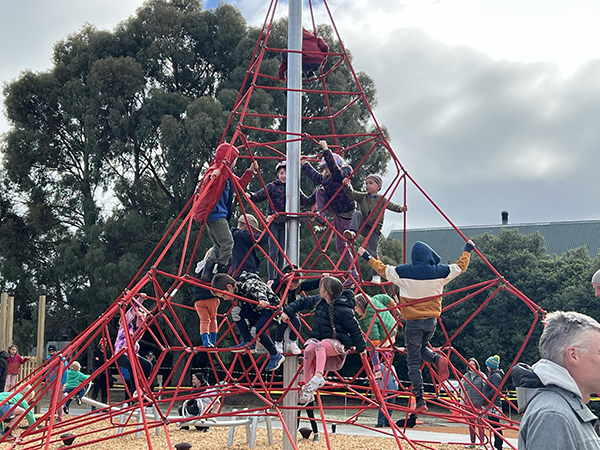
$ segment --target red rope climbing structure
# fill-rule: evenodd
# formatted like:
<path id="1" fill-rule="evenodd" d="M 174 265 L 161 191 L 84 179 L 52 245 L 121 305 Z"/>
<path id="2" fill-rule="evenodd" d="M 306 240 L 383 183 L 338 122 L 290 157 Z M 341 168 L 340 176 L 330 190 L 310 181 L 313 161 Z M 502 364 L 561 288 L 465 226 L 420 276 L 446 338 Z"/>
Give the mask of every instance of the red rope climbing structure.
<path id="1" fill-rule="evenodd" d="M 193 221 L 192 210 L 205 199 L 211 183 L 203 189 L 198 189 L 130 283 L 108 310 L 67 346 L 17 387 L 25 395 L 30 385 L 35 391 L 30 410 L 53 391 L 48 409 L 14 441 L 15 448 L 38 449 L 54 448 L 65 433 L 74 434 L 75 446 L 92 447 L 109 434 L 117 447 L 120 437 L 139 433 L 149 449 L 153 448 L 151 433 L 160 429 L 172 449 L 170 432 L 179 420 L 177 408 L 184 400 L 197 397 L 206 387 L 191 393 L 180 374 L 189 372 L 200 355 L 206 363 L 202 370 L 213 383 L 219 383 L 219 394 L 224 405 L 228 398 L 244 394 L 253 396 L 252 408 L 235 412 L 221 408 L 202 415 L 203 420 L 221 420 L 261 413 L 283 421 L 283 396 L 298 397 L 298 388 L 283 384 L 281 374 L 264 371 L 269 355 L 231 352 L 230 347 L 240 342 L 229 314 L 236 301 L 223 303 L 220 311 L 217 347 L 212 349 L 203 348 L 197 328 L 186 327 L 182 318 L 195 316 L 194 308 L 184 301 L 184 293 L 197 286 L 206 287 L 196 276 L 193 269 L 204 254 L 200 239 L 206 230 Z M 319 104 L 318 114 L 302 116 L 303 132 L 291 138 L 300 141 L 306 153 L 312 153 L 311 161 L 321 161 L 317 141 L 326 140 L 333 151 L 354 163 L 353 174 L 361 174 L 373 158 L 389 157 L 388 169 L 393 176 L 383 195 L 389 199 L 395 194 L 401 204 L 411 204 L 406 192 L 409 185 L 444 217 L 462 238 L 467 239 L 405 169 L 392 149 L 369 104 L 368 98 L 335 26 L 328 3 L 324 0 L 319 6 L 333 32 L 326 64 L 305 79 L 301 90 L 306 111 Z M 257 95 L 286 95 L 287 89 L 273 73 L 273 63 L 288 51 L 269 44 L 279 2 L 272 0 L 246 74 L 222 138 L 227 139 L 239 149 L 241 159 L 263 163 L 285 160 L 285 147 L 289 137 L 285 129 L 285 111 L 255 111 L 252 100 Z M 413 410 L 414 397 L 407 382 L 400 379 L 398 392 L 381 392 L 368 360 L 364 355 L 357 373 L 330 372 L 313 408 L 319 413 L 317 420 L 323 430 L 327 448 L 332 449 L 329 436 L 332 425 L 347 424 L 369 429 L 394 438 L 399 448 L 428 448 L 426 443 L 408 438 L 405 427 L 396 425 L 390 414 L 396 419 L 408 417 Z M 123 395 L 109 392 L 108 404 L 83 415 L 66 415 L 59 423 L 55 414 L 77 391 L 61 397 L 57 386 L 66 368 L 65 361 L 81 360 L 103 338 L 107 339 L 106 362 L 82 384 L 86 388 L 96 377 L 108 377 L 106 369 L 123 374 L 116 361 L 142 337 L 152 341 L 159 350 L 156 363 L 148 377 L 137 358 L 130 358 L 132 391 Z M 544 312 L 506 280 L 478 250 L 474 251 L 489 269 L 489 280 L 447 292 L 436 338 L 440 349 L 450 360 L 451 377 L 463 382 L 467 359 L 456 350 L 465 329 L 476 322 L 478 314 L 502 293 L 524 304 L 531 313 L 530 327 L 523 331 L 523 344 L 511 364 L 516 363 Z M 431 412 L 425 414 L 461 424 L 476 422 L 487 431 L 488 440 L 500 429 L 517 429 L 517 422 L 507 414 L 490 406 L 483 410 L 474 407 L 469 400 L 438 382 L 435 370 L 425 364 L 422 371 L 430 382 L 425 396 Z M 352 277 L 338 252 L 332 252 L 334 239 L 342 237 L 330 221 L 324 219 L 322 230 L 312 229 L 318 212 L 314 207 L 295 215 L 306 228 L 303 238 L 311 240 L 310 251 L 302 253 L 297 278 L 314 279 L 326 273 L 345 279 Z M 258 217 L 260 234 L 256 241 L 272 234 L 269 227 L 273 221 L 286 220 L 286 214 L 276 214 L 267 218 L 238 184 L 234 183 L 241 214 Z M 126 347 L 116 351 L 114 345 L 116 325 L 133 305 L 146 311 L 145 323 L 133 331 L 125 328 Z M 448 329 L 444 320 L 475 298 L 482 299 L 457 329 Z M 358 276 L 355 290 L 393 294 L 391 283 L 375 285 Z M 390 423 L 391 428 L 376 428 L 361 419 L 381 407 Z M 380 350 L 404 364 L 406 353 L 403 347 L 392 346 Z M 398 319 L 396 328 L 387 331 L 389 339 L 402 332 L 398 305 L 387 309 Z M 369 132 L 347 132 L 346 122 L 356 122 L 358 116 Z M 173 368 L 158 387 L 153 386 L 165 361 Z M 329 89 L 332 80 L 341 75 L 351 81 L 343 88 Z M 301 317 L 302 329 L 299 333 L 303 342 L 311 323 L 310 314 Z M 309 15 L 313 32 L 317 32 L 314 3 L 309 0 Z M 515 405 L 500 388 L 497 393 L 512 412 L 516 412 Z M 258 182 L 263 189 L 271 179 L 267 174 L 258 172 Z M 359 260 L 352 244 L 345 248 L 355 263 Z M 500 428 L 492 428 L 489 416 L 502 420 Z M 270 264 L 268 252 L 256 244 L 255 248 Z M 332 415 L 333 403 L 336 410 L 344 411 L 344 418 Z M 291 277 L 280 298 L 285 298 L 291 282 Z M 395 404 L 384 402 L 391 397 L 399 398 Z M 279 308 L 273 308 L 273 319 L 279 314 Z M 300 366 L 295 378 L 300 379 Z M 436 442 L 434 436 L 426 442 Z"/>

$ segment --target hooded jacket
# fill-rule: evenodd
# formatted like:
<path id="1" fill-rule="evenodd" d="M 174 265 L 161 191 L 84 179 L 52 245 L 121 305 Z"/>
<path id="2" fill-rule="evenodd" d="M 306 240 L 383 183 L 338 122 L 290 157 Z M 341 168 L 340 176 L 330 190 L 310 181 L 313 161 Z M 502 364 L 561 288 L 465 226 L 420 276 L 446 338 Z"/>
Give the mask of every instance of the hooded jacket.
<path id="1" fill-rule="evenodd" d="M 358 318 L 359 323 L 365 334 L 370 330 L 368 336 L 370 340 L 383 342 L 388 338 L 388 334 L 392 338 L 397 332 L 397 328 L 394 328 L 396 324 L 396 320 L 390 311 L 381 311 L 394 305 L 392 298 L 385 294 L 380 294 L 370 297 L 371 303 L 367 303 L 364 314 Z M 374 315 L 377 318 L 373 321 Z"/>
<path id="2" fill-rule="evenodd" d="M 352 172 L 352 167 L 345 165 L 340 167 L 336 161 L 330 149 L 323 150 L 323 157 L 331 175 L 326 177 L 313 168 L 309 162 L 302 165 L 302 169 L 311 180 L 316 184 L 322 186 L 328 199 L 332 199 L 330 205 L 331 209 L 337 214 L 346 218 L 350 218 L 356 207 L 354 200 L 351 200 L 342 188 L 342 183 L 343 179 L 349 177 Z M 315 193 L 306 201 L 306 205 L 314 204 Z"/>
<path id="3" fill-rule="evenodd" d="M 467 269 L 470 259 L 470 251 L 465 250 L 455 264 L 448 265 L 440 264 L 440 256 L 424 242 L 418 241 L 413 246 L 411 253 L 411 263 L 394 266 L 387 265 L 369 255 L 368 263 L 379 275 L 390 281 L 399 287 L 399 296 L 401 305 L 410 303 L 420 299 L 426 300 L 406 306 L 401 306 L 401 313 L 406 320 L 436 318 L 441 315 L 442 294 L 445 285 L 461 274 Z"/>
<path id="4" fill-rule="evenodd" d="M 303 70 L 305 65 L 309 64 L 311 65 L 316 64 L 320 65 L 324 64 L 327 58 L 327 53 L 329 52 L 329 48 L 325 41 L 304 28 L 303 31 L 302 52 L 303 50 L 302 58 Z M 281 80 L 285 80 L 287 68 L 287 56 L 284 52 L 278 71 L 278 78 Z"/>
<path id="5" fill-rule="evenodd" d="M 7 352 L 5 350 L 1 350 L 3 351 L 0 351 L 0 392 L 3 392 L 4 390 L 5 383 L 7 374 L 7 361 L 9 356 Z"/>
<path id="6" fill-rule="evenodd" d="M 229 181 L 231 179 L 235 179 L 240 185 L 242 189 L 246 188 L 255 173 L 249 169 L 240 178 L 231 172 L 231 166 L 240 154 L 236 147 L 228 143 L 222 143 L 217 147 L 214 158 L 203 178 L 198 189 L 199 193 L 196 199 L 193 209 L 193 216 L 194 220 L 201 223 L 204 222 L 219 202 L 227 187 L 226 198 L 222 202 L 227 211 L 228 216 L 231 212 L 231 206 L 233 195 L 233 187 Z M 221 171 L 220 175 L 212 179 L 209 177 L 217 168 Z"/>
<path id="7" fill-rule="evenodd" d="M 589 450 L 600 450 L 600 440 L 594 429 L 597 418 L 583 402 L 580 390 L 568 371 L 563 367 L 547 359 L 542 359 L 531 367 L 521 363 L 515 366 L 512 371 L 512 378 L 516 387 L 519 412 L 524 412 L 519 431 L 518 450 L 546 450 L 550 449 Z"/>
<path id="8" fill-rule="evenodd" d="M 355 346 L 358 353 L 362 352 L 367 347 L 363 337 L 357 320 L 354 314 L 355 299 L 352 291 L 348 290 L 344 290 L 338 299 L 333 302 L 333 321 L 336 333 L 336 338 L 343 344 L 346 349 Z M 331 324 L 329 311 L 330 305 L 319 295 L 314 296 L 304 297 L 299 298 L 295 301 L 284 308 L 284 313 L 290 317 L 303 310 L 314 308 L 315 314 L 313 326 L 309 337 L 320 340 L 331 339 L 335 336 Z"/>

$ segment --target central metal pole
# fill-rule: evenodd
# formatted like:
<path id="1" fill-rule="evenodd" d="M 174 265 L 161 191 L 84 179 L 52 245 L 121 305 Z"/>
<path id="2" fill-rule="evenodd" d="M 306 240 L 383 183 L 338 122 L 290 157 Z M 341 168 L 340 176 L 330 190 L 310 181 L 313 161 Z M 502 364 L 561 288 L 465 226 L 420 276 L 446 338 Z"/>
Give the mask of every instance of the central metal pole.
<path id="1" fill-rule="evenodd" d="M 299 260 L 299 222 L 297 216 L 299 209 L 301 141 L 300 143 L 301 123 L 302 95 L 300 91 L 302 82 L 302 54 L 293 52 L 287 54 L 287 127 L 286 170 L 286 211 L 293 217 L 286 224 L 286 253 L 291 262 L 297 266 Z M 289 0 L 288 41 L 288 50 L 302 51 L 302 0 Z M 284 421 L 292 438 L 291 442 L 284 431 L 283 437 L 283 450 L 292 450 L 297 442 L 297 409 L 293 409 L 297 404 L 297 397 L 295 391 L 292 391 L 283 398 L 283 406 L 287 407 L 283 412 Z M 287 356 L 283 366 L 283 389 L 297 387 L 297 381 L 292 382 L 298 367 L 298 356 Z"/>

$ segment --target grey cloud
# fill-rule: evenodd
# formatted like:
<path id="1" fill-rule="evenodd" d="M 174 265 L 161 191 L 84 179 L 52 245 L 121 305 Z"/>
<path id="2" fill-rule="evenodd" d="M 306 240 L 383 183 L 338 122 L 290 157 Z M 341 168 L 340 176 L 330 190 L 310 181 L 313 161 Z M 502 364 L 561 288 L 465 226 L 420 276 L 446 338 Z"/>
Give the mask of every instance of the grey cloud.
<path id="1" fill-rule="evenodd" d="M 574 220 L 597 217 L 600 184 L 598 176 L 600 129 L 595 123 L 600 111 L 600 60 L 589 61 L 569 78 L 562 78 L 557 66 L 550 62 L 522 63 L 495 60 L 468 47 L 442 45 L 419 30 L 405 28 L 397 31 L 384 42 L 367 42 L 364 49 L 354 41 L 351 49 L 360 63 L 375 80 L 380 101 L 375 113 L 379 121 L 390 129 L 392 146 L 409 172 L 448 213 L 463 225 L 497 223 L 501 209 L 514 210 L 520 222 L 552 220 Z M 443 225 L 436 213 L 409 206 L 410 226 Z"/>

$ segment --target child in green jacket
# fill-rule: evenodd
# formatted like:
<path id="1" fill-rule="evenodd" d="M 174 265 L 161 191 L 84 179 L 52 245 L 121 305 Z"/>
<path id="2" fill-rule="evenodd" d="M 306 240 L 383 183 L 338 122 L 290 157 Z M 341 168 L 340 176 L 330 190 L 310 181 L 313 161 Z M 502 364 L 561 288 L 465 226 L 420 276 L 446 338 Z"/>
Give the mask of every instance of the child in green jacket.
<path id="1" fill-rule="evenodd" d="M 74 361 L 70 366 L 67 372 L 67 379 L 65 387 L 65 395 L 77 389 L 82 382 L 86 380 L 90 376 L 81 373 L 81 367 L 80 362 Z M 85 393 L 86 388 L 84 387 L 79 391 L 75 397 L 75 399 L 78 405 L 81 405 L 81 398 Z M 66 415 L 69 413 L 69 406 L 71 402 L 72 398 L 65 403 L 63 410 Z"/>
<path id="2" fill-rule="evenodd" d="M 397 331 L 396 320 L 390 311 L 385 309 L 393 307 L 395 303 L 391 297 L 385 294 L 379 294 L 369 298 L 365 295 L 361 294 L 357 294 L 355 298 L 356 300 L 355 311 L 358 316 L 357 318 L 362 330 L 368 337 L 374 347 L 390 347 L 394 345 L 396 335 Z M 374 350 L 371 360 L 373 365 L 373 371 L 376 378 L 381 378 L 379 351 Z"/>
<path id="3" fill-rule="evenodd" d="M 15 437 L 11 434 L 11 430 L 13 430 L 23 418 L 25 416 L 30 426 L 35 423 L 35 417 L 32 409 L 25 414 L 25 412 L 29 407 L 28 401 L 32 401 L 35 395 L 35 392 L 30 385 L 26 385 L 21 388 L 19 388 L 21 392 L 5 392 L 0 393 L 0 424 L 2 424 L 12 410 L 13 418 L 2 431 L 2 437 L 7 440 L 13 440 Z M 22 391 L 26 394 L 25 398 L 21 393 Z M 12 397 L 9 400 L 5 400 L 10 397 Z"/>

